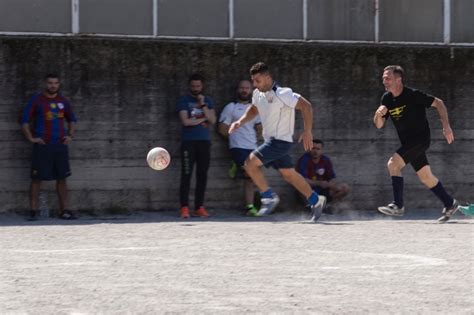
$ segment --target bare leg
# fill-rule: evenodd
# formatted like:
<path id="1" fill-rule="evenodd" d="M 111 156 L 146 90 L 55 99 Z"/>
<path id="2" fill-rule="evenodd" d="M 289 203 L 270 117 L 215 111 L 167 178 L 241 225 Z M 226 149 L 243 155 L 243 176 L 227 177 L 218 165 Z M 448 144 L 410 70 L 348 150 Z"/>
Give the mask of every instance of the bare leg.
<path id="1" fill-rule="evenodd" d="M 56 190 L 58 195 L 59 205 L 59 212 L 60 216 L 63 213 L 67 206 L 67 201 L 68 195 L 67 184 L 66 179 L 61 179 L 56 181 Z"/>
<path id="2" fill-rule="evenodd" d="M 343 198 L 348 194 L 349 190 L 349 186 L 345 183 L 339 183 L 341 184 L 337 184 L 335 188 L 330 190 L 330 195 L 333 201 L 337 201 L 342 199 Z"/>
<path id="3" fill-rule="evenodd" d="M 35 179 L 31 181 L 30 190 L 30 209 L 36 211 L 38 211 L 38 198 L 41 187 L 41 180 L 37 180 Z"/>
<path id="4" fill-rule="evenodd" d="M 306 181 L 295 169 L 291 168 L 280 168 L 279 171 L 283 178 L 295 188 L 302 194 L 306 197 L 304 198 L 309 198 L 311 195 L 313 191 L 311 187 Z"/>
<path id="5" fill-rule="evenodd" d="M 244 189 L 245 199 L 246 205 L 253 204 L 254 200 L 254 187 L 253 182 L 249 179 L 244 179 Z"/>
<path id="6" fill-rule="evenodd" d="M 392 157 L 388 160 L 387 167 L 391 176 L 397 176 L 401 177 L 402 176 L 401 172 L 404 167 L 405 167 L 405 163 L 403 159 L 398 153 L 394 153 Z"/>
<path id="7" fill-rule="evenodd" d="M 426 165 L 416 172 L 419 179 L 424 185 L 430 189 L 434 187 L 438 184 L 439 180 L 433 175 L 431 169 L 429 165 Z"/>
<path id="8" fill-rule="evenodd" d="M 263 172 L 261 168 L 263 165 L 261 161 L 254 154 L 250 154 L 250 155 L 246 161 L 244 166 L 247 173 L 258 188 L 261 192 L 267 191 L 269 188 L 268 184 L 264 176 Z"/>

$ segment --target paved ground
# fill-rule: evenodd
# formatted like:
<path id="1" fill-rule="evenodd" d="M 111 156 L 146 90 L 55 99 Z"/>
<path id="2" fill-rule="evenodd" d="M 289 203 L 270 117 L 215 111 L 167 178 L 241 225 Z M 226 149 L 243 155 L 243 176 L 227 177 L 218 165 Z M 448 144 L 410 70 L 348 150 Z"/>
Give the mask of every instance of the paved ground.
<path id="1" fill-rule="evenodd" d="M 450 223 L 439 225 L 428 215 L 391 220 L 376 216 L 324 216 L 318 224 L 307 223 L 298 215 L 279 214 L 269 218 L 246 218 L 229 214 L 217 216 L 210 220 L 193 219 L 188 221 L 176 220 L 172 213 L 143 213 L 125 218 L 82 219 L 74 222 L 65 222 L 52 219 L 28 224 L 18 217 L 0 216 L 0 313 L 62 314 L 71 313 L 312 313 L 417 313 L 474 314 L 474 220 L 459 216 Z"/>

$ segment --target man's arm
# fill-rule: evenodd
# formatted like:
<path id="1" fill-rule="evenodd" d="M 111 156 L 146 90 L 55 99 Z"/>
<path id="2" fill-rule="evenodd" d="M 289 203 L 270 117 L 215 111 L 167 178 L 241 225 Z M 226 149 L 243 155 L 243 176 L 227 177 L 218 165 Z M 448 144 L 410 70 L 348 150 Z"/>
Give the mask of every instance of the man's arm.
<path id="1" fill-rule="evenodd" d="M 443 133 L 449 145 L 450 144 L 454 141 L 454 135 L 452 130 L 450 126 L 448 115 L 446 107 L 444 103 L 441 99 L 437 98 L 435 98 L 431 106 L 437 109 L 442 125 L 443 129 Z"/>
<path id="2" fill-rule="evenodd" d="M 220 122 L 218 126 L 218 131 L 223 137 L 227 138 L 229 134 L 229 130 L 230 126 L 222 122 Z"/>
<path id="3" fill-rule="evenodd" d="M 25 136 L 29 142 L 34 143 L 45 144 L 44 140 L 41 138 L 34 138 L 31 133 L 29 123 L 23 123 L 22 126 L 22 131 Z"/>
<path id="4" fill-rule="evenodd" d="M 388 108 L 384 105 L 380 105 L 378 109 L 376 111 L 374 116 L 373 121 L 376 127 L 376 128 L 380 129 L 383 128 L 386 121 L 387 120 L 383 117 L 387 114 Z"/>
<path id="5" fill-rule="evenodd" d="M 238 120 L 232 123 L 229 129 L 229 134 L 233 133 L 236 130 L 242 125 L 246 123 L 254 118 L 258 115 L 258 110 L 256 106 L 252 104 L 250 107 L 248 107 L 246 111 L 242 117 Z"/>
<path id="6" fill-rule="evenodd" d="M 68 124 L 68 133 L 64 138 L 63 143 L 66 144 L 67 144 L 71 142 L 75 132 L 75 122 L 71 121 L 69 121 Z"/>
<path id="7" fill-rule="evenodd" d="M 304 128 L 303 132 L 300 136 L 298 142 L 303 141 L 303 144 L 305 151 L 309 151 L 311 149 L 312 145 L 313 138 L 312 133 L 312 127 L 313 117 L 312 104 L 302 96 L 298 100 L 297 105 L 296 103 L 295 109 L 300 110 L 301 112 L 304 124 Z"/>
<path id="8" fill-rule="evenodd" d="M 205 102 L 205 97 L 201 94 L 197 96 L 198 102 L 198 107 L 203 110 L 205 116 L 207 120 L 210 124 L 214 124 L 216 121 L 216 117 L 214 109 L 210 109 Z"/>
<path id="9" fill-rule="evenodd" d="M 195 126 L 200 124 L 206 121 L 207 120 L 206 118 L 202 118 L 196 119 L 189 118 L 188 111 L 186 110 L 182 110 L 179 112 L 179 116 L 183 126 Z"/>

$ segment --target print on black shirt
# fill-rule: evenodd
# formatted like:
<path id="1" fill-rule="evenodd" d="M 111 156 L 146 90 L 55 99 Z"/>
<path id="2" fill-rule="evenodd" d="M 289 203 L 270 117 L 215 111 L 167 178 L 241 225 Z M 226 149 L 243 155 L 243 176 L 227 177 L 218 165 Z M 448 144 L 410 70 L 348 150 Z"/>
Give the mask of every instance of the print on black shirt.
<path id="1" fill-rule="evenodd" d="M 388 111 L 384 118 L 391 118 L 394 124 L 402 144 L 411 144 L 429 141 L 430 137 L 430 130 L 427 118 L 426 117 L 426 108 L 430 108 L 434 100 L 434 97 L 421 91 L 414 89 L 405 86 L 401 94 L 394 98 L 391 92 L 386 92 L 381 99 L 381 104 L 387 107 Z"/>

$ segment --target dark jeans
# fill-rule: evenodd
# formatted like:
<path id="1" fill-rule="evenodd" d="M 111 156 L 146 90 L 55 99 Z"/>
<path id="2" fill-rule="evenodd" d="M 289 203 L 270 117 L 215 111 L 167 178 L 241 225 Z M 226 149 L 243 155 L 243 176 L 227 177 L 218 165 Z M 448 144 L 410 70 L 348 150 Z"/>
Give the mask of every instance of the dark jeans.
<path id="1" fill-rule="evenodd" d="M 190 186 L 194 165 L 196 163 L 196 177 L 195 200 L 195 205 L 196 209 L 203 205 L 205 192 L 207 183 L 207 174 L 210 162 L 210 147 L 211 145 L 209 141 L 194 141 L 186 141 L 181 144 L 181 163 L 180 198 L 181 207 L 185 206 L 189 206 L 189 196 Z"/>

